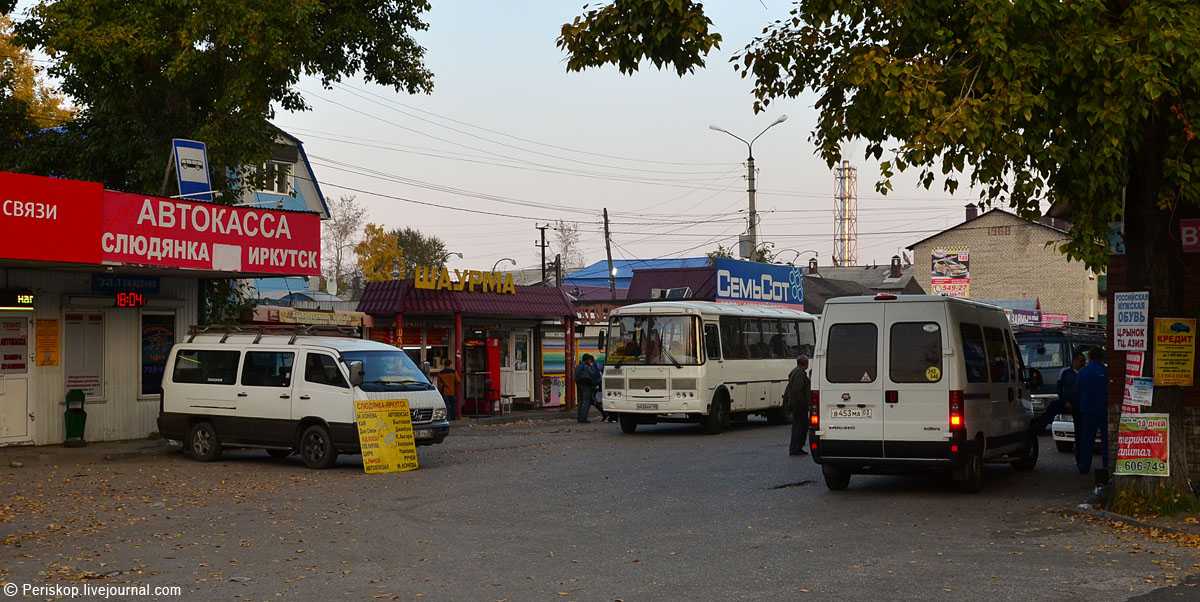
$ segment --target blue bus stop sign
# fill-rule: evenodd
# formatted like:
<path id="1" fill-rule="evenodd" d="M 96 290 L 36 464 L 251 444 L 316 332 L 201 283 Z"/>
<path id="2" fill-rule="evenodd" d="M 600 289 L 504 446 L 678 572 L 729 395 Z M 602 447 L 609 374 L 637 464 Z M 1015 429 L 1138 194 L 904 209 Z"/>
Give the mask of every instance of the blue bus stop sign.
<path id="1" fill-rule="evenodd" d="M 172 139 L 172 145 L 175 170 L 177 177 L 180 198 L 192 200 L 213 201 L 212 187 L 209 174 L 206 145 L 202 142 L 184 139 Z"/>

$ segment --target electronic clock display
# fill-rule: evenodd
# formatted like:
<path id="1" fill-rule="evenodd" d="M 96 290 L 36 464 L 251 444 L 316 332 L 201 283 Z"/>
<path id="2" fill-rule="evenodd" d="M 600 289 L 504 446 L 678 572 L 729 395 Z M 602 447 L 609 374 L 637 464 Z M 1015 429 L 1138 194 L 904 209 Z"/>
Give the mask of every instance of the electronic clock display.
<path id="1" fill-rule="evenodd" d="M 118 291 L 115 295 L 117 308 L 139 308 L 144 307 L 146 303 L 146 299 L 143 293 L 132 291 Z"/>

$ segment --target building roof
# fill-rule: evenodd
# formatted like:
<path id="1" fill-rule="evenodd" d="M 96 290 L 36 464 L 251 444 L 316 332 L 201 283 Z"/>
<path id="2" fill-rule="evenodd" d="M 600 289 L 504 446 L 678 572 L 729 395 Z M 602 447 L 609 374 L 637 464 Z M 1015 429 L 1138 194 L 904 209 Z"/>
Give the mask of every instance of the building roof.
<path id="1" fill-rule="evenodd" d="M 449 315 L 457 313 L 476 316 L 532 318 L 558 318 L 575 315 L 569 299 L 561 289 L 541 286 L 516 286 L 516 294 L 506 294 L 487 292 L 459 292 L 447 290 L 416 289 L 410 280 L 398 281 L 368 282 L 358 306 L 358 310 L 373 315 Z"/>
<path id="2" fill-rule="evenodd" d="M 647 313 L 662 314 L 705 314 L 734 315 L 750 317 L 764 317 L 785 318 L 812 317 L 809 313 L 795 309 L 768 304 L 743 304 L 708 301 L 652 301 L 627 305 L 614 310 L 610 315 L 641 314 Z"/>
<path id="3" fill-rule="evenodd" d="M 994 208 L 980 214 L 974 218 L 961 223 L 946 229 L 913 243 L 905 248 L 912 250 L 918 245 L 947 233 L 964 227 L 988 215 L 998 212 L 1029 223 L 1029 224 L 1038 226 L 1063 234 L 1069 234 L 1069 230 L 1070 224 L 1062 222 L 1054 217 L 1044 218 L 1041 220 L 1032 220 L 1024 218 L 1016 214 L 1006 210 L 998 208 Z"/>
<path id="4" fill-rule="evenodd" d="M 693 258 L 663 259 L 623 259 L 613 260 L 613 267 L 617 270 L 616 281 L 617 288 L 629 288 L 634 274 L 634 270 L 674 268 L 688 268 L 705 267 L 710 265 L 709 257 L 695 257 Z M 588 266 L 570 273 L 564 279 L 564 284 L 568 285 L 589 286 L 599 286 L 608 287 L 609 277 L 607 261 L 598 261 Z"/>
<path id="5" fill-rule="evenodd" d="M 899 291 L 918 292 L 909 288 L 914 282 L 914 265 L 901 266 L 900 278 L 891 278 L 891 265 L 819 267 L 816 273 L 809 276 L 845 281 L 854 282 L 871 291 Z"/>
<path id="6" fill-rule="evenodd" d="M 821 313 L 826 302 L 831 299 L 846 296 L 859 296 L 867 294 L 871 291 L 858 282 L 806 275 L 805 280 L 805 291 L 804 306 L 806 311 L 816 314 Z"/>
<path id="7" fill-rule="evenodd" d="M 608 286 L 578 286 L 566 285 L 564 288 L 565 292 L 576 302 L 585 301 L 609 301 L 614 300 Z M 619 288 L 615 288 L 615 300 L 620 301 L 624 300 L 628 298 L 629 289 Z"/>

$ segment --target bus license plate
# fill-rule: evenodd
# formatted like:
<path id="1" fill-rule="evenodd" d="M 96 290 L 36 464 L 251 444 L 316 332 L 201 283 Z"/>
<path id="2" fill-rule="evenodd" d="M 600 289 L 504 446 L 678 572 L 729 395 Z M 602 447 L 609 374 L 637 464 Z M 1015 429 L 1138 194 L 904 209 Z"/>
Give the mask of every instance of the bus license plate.
<path id="1" fill-rule="evenodd" d="M 639 410 L 659 410 L 659 404 L 655 403 L 637 403 L 635 407 Z"/>
<path id="2" fill-rule="evenodd" d="M 868 419 L 872 417 L 872 408 L 833 408 L 830 413 L 830 418 L 855 419 Z"/>

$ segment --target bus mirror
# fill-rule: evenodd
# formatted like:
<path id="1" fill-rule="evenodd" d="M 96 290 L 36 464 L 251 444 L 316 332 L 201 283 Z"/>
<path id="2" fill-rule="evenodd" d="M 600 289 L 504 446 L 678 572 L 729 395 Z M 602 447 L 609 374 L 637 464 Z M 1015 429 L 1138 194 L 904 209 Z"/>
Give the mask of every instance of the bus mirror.
<path id="1" fill-rule="evenodd" d="M 364 381 L 364 366 L 362 361 L 355 360 L 348 363 L 351 385 L 357 387 L 362 385 Z"/>

